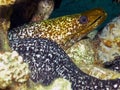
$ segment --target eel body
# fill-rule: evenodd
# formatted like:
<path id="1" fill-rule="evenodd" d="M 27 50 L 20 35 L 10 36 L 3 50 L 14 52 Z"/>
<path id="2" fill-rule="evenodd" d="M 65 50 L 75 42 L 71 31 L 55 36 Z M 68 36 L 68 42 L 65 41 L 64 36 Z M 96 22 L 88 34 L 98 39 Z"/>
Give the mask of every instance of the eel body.
<path id="1" fill-rule="evenodd" d="M 116 71 L 120 73 L 120 55 L 119 57 L 114 59 L 113 61 L 107 62 L 104 63 L 104 67 L 111 70 Z"/>
<path id="2" fill-rule="evenodd" d="M 51 40 L 40 38 L 31 38 L 27 39 L 27 38 L 25 39 L 19 39 L 12 42 L 11 45 L 13 49 L 19 52 L 19 53 L 23 58 L 29 65 L 29 67 L 31 71 L 31 79 L 35 82 L 40 83 L 44 85 L 48 85 L 55 79 L 61 77 L 59 78 L 64 78 L 68 80 L 72 83 L 72 89 L 75 90 L 119 90 L 120 88 L 120 79 L 108 80 L 101 80 L 86 74 L 79 69 L 72 61 L 62 48 L 55 42 L 54 42 Z"/>
<path id="3" fill-rule="evenodd" d="M 97 8 L 98 9 L 93 9 L 80 14 L 69 15 L 60 17 L 53 19 L 45 20 L 41 22 L 32 23 L 27 25 L 24 25 L 20 27 L 10 30 L 8 36 L 9 36 L 9 40 L 11 41 L 15 39 L 22 38 L 31 38 L 29 37 L 35 38 L 39 37 L 51 39 L 61 45 L 62 48 L 65 49 L 69 48 L 72 44 L 79 40 L 91 31 L 95 29 L 98 26 L 104 21 L 106 17 L 106 13 L 101 9 Z"/>

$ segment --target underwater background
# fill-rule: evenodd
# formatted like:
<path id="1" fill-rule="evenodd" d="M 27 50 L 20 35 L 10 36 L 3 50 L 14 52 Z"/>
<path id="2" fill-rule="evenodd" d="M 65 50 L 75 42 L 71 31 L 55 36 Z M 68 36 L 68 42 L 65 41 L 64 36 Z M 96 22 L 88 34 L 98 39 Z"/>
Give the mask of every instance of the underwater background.
<path id="1" fill-rule="evenodd" d="M 25 89 L 19 89 L 22 90 L 38 90 L 39 87 L 42 90 L 58 90 L 53 88 L 62 88 L 60 90 L 102 90 L 106 89 L 115 90 L 120 90 L 120 0 L 53 0 L 40 0 L 42 4 L 40 4 L 39 0 L 25 0 L 29 2 L 19 3 L 15 2 L 13 6 L 10 8 L 8 4 L 5 4 L 5 7 L 1 6 L 0 17 L 1 15 L 0 22 L 0 55 L 0 90 L 6 88 L 5 90 L 19 90 L 17 88 L 27 88 Z M 80 13 L 77 17 L 77 15 L 71 15 L 72 18 L 69 19 L 66 15 L 84 12 L 94 8 L 103 8 L 101 9 L 95 9 L 86 14 L 83 14 L 83 19 Z M 102 30 L 102 33 L 92 33 L 95 35 L 89 35 L 93 29 L 97 30 Z M 46 20 L 45 14 L 51 15 L 50 18 L 55 18 L 51 20 Z M 94 20 L 90 20 L 88 16 L 98 16 L 91 18 Z M 107 18 L 101 26 L 100 24 L 103 22 L 106 16 L 107 12 Z M 60 18 L 56 18 L 61 16 L 66 16 L 62 19 Z M 54 5 L 55 1 L 55 7 L 53 12 L 52 12 Z M 95 29 L 99 24 L 100 26 L 96 29 Z M 51 5 L 52 9 L 48 7 Z M 49 13 L 51 9 L 52 14 Z M 36 5 L 41 5 L 41 9 L 39 6 Z M 27 62 L 24 64 L 23 66 L 23 62 Z M 5 67 L 2 66 L 4 63 Z M 119 1 L 118 3 L 114 1 Z M 7 14 L 9 10 L 9 15 Z M 9 83 L 7 78 L 9 78 Z M 38 16 L 41 15 L 41 18 Z M 87 22 L 90 21 L 90 24 Z M 52 1 L 51 3 L 48 1 Z M 93 13 L 95 14 L 88 14 Z M 105 12 L 102 11 L 105 10 Z"/>
<path id="2" fill-rule="evenodd" d="M 107 15 L 107 18 L 103 24 L 98 27 L 99 28 L 103 28 L 104 24 L 105 25 L 111 20 L 117 16 L 120 15 L 120 3 L 113 2 L 115 1 L 113 0 L 59 0 L 61 1 L 57 0 L 55 1 L 55 5 L 56 3 L 55 8 L 53 12 L 50 17 L 51 18 L 53 18 L 66 15 L 77 13 L 83 12 L 94 8 L 100 8 L 104 9 L 107 13 L 108 17 Z"/>

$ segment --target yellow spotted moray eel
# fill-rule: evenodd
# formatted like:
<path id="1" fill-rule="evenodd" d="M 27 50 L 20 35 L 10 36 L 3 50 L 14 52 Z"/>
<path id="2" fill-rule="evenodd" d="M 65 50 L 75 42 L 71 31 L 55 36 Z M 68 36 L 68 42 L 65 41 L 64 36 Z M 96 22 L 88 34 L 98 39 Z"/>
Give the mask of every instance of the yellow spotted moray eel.
<path id="1" fill-rule="evenodd" d="M 91 31 L 95 29 L 98 26 L 104 21 L 106 17 L 106 13 L 101 9 L 97 8 L 98 9 L 93 9 L 80 14 L 69 15 L 56 18 L 42 21 L 43 22 L 30 23 L 32 24 L 24 25 L 23 26 L 10 30 L 9 29 L 9 34 L 8 34 L 10 42 L 11 41 L 20 38 L 31 38 L 29 37 L 35 38 L 39 37 L 51 39 L 54 41 L 55 41 L 65 50 L 71 46 L 74 43 L 79 40 Z"/>
<path id="2" fill-rule="evenodd" d="M 60 46 L 59 43 L 57 43 L 52 40 L 50 40 L 45 37 L 37 37 L 32 34 L 34 32 L 32 31 L 30 34 L 29 30 L 36 30 L 35 28 L 39 28 L 37 27 L 32 26 L 34 25 L 28 26 L 30 25 L 18 28 L 18 31 L 16 30 L 12 32 L 13 33 L 9 33 L 10 44 L 13 50 L 15 50 L 23 57 L 25 62 L 29 64 L 29 67 L 31 71 L 31 75 L 30 76 L 33 81 L 37 83 L 40 83 L 44 85 L 48 85 L 55 79 L 60 77 L 69 80 L 72 84 L 72 89 L 75 90 L 119 90 L 120 88 L 120 79 L 108 80 L 101 80 L 97 78 L 91 76 L 85 73 L 75 65 L 69 57 L 65 52 Z M 29 31 L 29 34 L 34 36 L 36 38 L 26 38 L 24 34 L 25 30 L 26 30 L 28 34 Z M 88 25 L 88 29 L 94 23 L 99 24 L 95 22 L 102 18 L 101 14 L 95 21 Z M 85 19 L 83 19 L 82 23 L 86 22 L 86 16 Z M 78 19 L 79 22 L 82 22 L 80 21 L 82 20 Z M 19 37 L 22 35 L 23 35 L 23 37 Z M 19 30 L 23 30 L 24 31 L 19 31 Z M 37 24 L 38 26 L 40 25 L 38 24 Z M 30 29 L 27 29 L 28 27 Z M 84 28 L 83 32 L 85 30 Z M 89 21 L 88 19 L 87 22 Z M 25 27 L 26 29 L 24 29 Z M 77 30 L 76 32 L 78 32 Z M 84 27 L 85 29 L 85 26 Z M 52 35 L 52 32 L 51 33 Z M 17 34 L 14 34 L 15 33 Z"/>
<path id="3" fill-rule="evenodd" d="M 31 71 L 31 79 L 35 82 L 40 83 L 44 85 L 49 85 L 54 79 L 59 78 L 59 77 L 64 78 L 68 80 L 72 83 L 72 89 L 75 90 L 120 90 L 120 79 L 108 80 L 101 80 L 97 78 L 91 76 L 87 74 L 86 74 L 76 66 L 65 52 L 57 43 L 47 39 L 43 38 L 27 38 L 23 39 L 19 39 L 12 42 L 11 45 L 13 49 L 19 52 L 19 53 L 29 65 L 29 67 Z"/>

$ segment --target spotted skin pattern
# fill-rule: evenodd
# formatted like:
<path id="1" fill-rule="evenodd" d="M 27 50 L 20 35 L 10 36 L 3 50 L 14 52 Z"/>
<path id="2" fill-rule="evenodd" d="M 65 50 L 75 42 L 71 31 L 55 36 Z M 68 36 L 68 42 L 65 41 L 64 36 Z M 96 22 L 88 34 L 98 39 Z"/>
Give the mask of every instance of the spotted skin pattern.
<path id="1" fill-rule="evenodd" d="M 116 58 L 112 61 L 108 62 L 106 62 L 103 64 L 105 68 L 110 69 L 114 71 L 116 71 L 120 73 L 120 56 Z"/>
<path id="2" fill-rule="evenodd" d="M 105 19 L 106 17 L 106 13 L 101 9 L 100 9 L 96 8 L 98 9 L 94 9 L 84 12 L 84 13 L 69 15 L 56 18 L 42 21 L 28 24 L 29 25 L 24 25 L 20 27 L 9 30 L 8 37 L 9 35 L 9 40 L 11 40 L 11 41 L 18 38 L 36 38 L 38 37 L 47 38 L 57 42 L 59 44 L 60 44 L 63 49 L 67 49 L 68 48 L 83 37 L 100 25 Z M 82 19 L 82 21 L 84 21 L 83 18 L 79 18 L 84 16 L 85 16 L 86 16 L 87 20 L 87 22 L 82 23 L 80 19 Z"/>
<path id="3" fill-rule="evenodd" d="M 34 39 L 28 38 L 30 39 L 20 39 L 13 41 L 10 42 L 12 49 L 18 51 L 18 53 L 22 56 L 23 56 L 25 62 L 29 63 L 29 67 L 31 71 L 31 79 L 35 82 L 41 83 L 45 85 L 49 85 L 53 80 L 59 77 L 65 78 L 71 82 L 72 82 L 72 89 L 75 90 L 116 90 L 120 89 L 120 81 L 119 79 L 113 80 L 101 80 L 88 75 L 83 72 L 78 68 L 77 67 L 68 56 L 65 52 L 57 43 L 47 39 L 39 38 L 40 39 L 36 38 Z"/>

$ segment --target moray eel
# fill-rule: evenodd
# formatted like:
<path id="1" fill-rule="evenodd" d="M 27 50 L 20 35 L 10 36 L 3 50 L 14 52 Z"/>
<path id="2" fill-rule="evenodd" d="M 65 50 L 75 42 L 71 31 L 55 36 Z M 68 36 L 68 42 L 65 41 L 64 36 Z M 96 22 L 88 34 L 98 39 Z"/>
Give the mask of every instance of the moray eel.
<path id="1" fill-rule="evenodd" d="M 31 79 L 35 82 L 40 83 L 43 85 L 48 85 L 55 79 L 61 77 L 59 78 L 64 78 L 68 80 L 72 83 L 71 86 L 73 90 L 116 90 L 120 89 L 120 79 L 108 80 L 101 80 L 86 74 L 82 71 L 76 66 L 65 52 L 57 43 L 47 39 L 41 38 L 26 38 L 24 39 L 19 39 L 12 42 L 11 43 L 12 48 L 17 51 L 19 52 L 19 53 L 23 58 L 29 65 L 29 67 L 31 71 Z"/>
<path id="2" fill-rule="evenodd" d="M 114 61 L 106 62 L 104 64 L 104 68 L 110 69 L 111 70 L 116 71 L 120 73 L 120 55 L 119 57 L 113 60 Z"/>
<path id="3" fill-rule="evenodd" d="M 93 9 L 80 14 L 69 15 L 56 18 L 55 19 L 45 20 L 41 22 L 32 23 L 27 25 L 24 25 L 20 27 L 10 30 L 9 29 L 8 37 L 9 35 L 9 40 L 11 41 L 15 39 L 22 38 L 31 38 L 29 37 L 35 38 L 39 37 L 51 39 L 54 41 L 56 41 L 63 49 L 67 49 L 68 48 L 74 43 L 79 40 L 94 29 L 104 21 L 106 17 L 106 13 L 101 9 L 97 8 L 98 9 Z"/>

